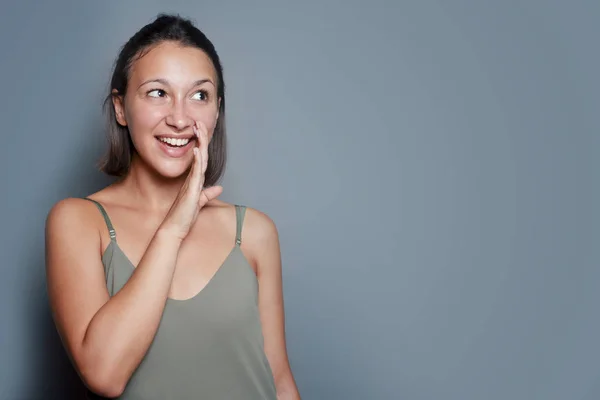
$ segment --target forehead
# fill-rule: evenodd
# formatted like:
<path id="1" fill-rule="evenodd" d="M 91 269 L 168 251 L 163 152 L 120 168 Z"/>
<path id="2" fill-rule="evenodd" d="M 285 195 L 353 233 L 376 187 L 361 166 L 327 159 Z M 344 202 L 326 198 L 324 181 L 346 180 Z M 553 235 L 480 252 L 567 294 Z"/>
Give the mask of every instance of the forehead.
<path id="1" fill-rule="evenodd" d="M 130 83 L 134 84 L 142 82 L 149 79 L 164 79 L 174 84 L 180 84 L 182 85 L 202 79 L 208 78 L 216 83 L 216 72 L 211 60 L 203 50 L 194 47 L 184 46 L 178 43 L 172 42 L 163 42 L 153 47 L 132 64 L 130 72 Z"/>

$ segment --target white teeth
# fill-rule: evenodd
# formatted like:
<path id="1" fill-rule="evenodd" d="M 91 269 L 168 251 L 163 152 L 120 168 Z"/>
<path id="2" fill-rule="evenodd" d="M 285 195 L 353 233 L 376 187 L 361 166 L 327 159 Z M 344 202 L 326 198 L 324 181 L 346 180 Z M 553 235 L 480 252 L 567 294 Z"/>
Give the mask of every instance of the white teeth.
<path id="1" fill-rule="evenodd" d="M 181 147 L 186 145 L 189 143 L 190 139 L 184 139 L 166 138 L 159 138 L 159 140 L 173 146 Z"/>

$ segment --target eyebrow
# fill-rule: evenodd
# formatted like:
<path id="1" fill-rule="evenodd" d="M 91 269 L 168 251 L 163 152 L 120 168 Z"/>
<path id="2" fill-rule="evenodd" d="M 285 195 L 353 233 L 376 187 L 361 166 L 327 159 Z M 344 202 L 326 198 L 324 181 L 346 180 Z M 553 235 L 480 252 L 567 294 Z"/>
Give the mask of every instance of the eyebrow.
<path id="1" fill-rule="evenodd" d="M 149 83 L 156 82 L 154 83 L 159 83 L 163 84 L 167 86 L 170 85 L 168 81 L 164 79 L 159 78 L 157 79 L 152 79 L 145 81 L 137 87 L 139 88 Z M 211 83 L 214 87 L 214 84 L 211 79 L 207 78 L 204 79 L 196 80 L 193 84 L 194 87 L 206 83 Z"/>

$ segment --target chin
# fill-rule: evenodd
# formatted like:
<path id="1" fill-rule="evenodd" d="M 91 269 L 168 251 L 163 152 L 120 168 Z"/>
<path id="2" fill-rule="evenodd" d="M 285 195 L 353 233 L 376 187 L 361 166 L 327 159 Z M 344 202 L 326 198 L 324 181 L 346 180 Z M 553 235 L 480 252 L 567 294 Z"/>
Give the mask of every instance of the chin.
<path id="1" fill-rule="evenodd" d="M 161 162 L 155 163 L 154 166 L 155 171 L 161 176 L 168 179 L 174 179 L 179 178 L 183 175 L 186 175 L 189 169 L 190 162 L 181 160 L 176 162 L 167 162 L 169 163 Z"/>
<path id="2" fill-rule="evenodd" d="M 178 149 L 157 149 L 153 146 L 144 146 L 141 152 L 136 153 L 135 159 L 138 159 L 147 171 L 160 177 L 166 179 L 175 179 L 179 178 L 183 175 L 187 175 L 192 162 L 194 161 L 194 157 L 190 147 Z"/>

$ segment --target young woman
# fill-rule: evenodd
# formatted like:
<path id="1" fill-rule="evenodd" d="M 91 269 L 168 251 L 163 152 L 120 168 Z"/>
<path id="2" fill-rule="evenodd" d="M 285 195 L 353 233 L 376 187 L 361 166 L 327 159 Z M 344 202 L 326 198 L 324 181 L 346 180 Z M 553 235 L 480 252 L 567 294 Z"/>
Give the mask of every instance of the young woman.
<path id="1" fill-rule="evenodd" d="M 115 183 L 83 199 L 70 198 L 58 202 L 49 213 L 46 226 L 48 291 L 55 322 L 72 362 L 92 396 L 127 399 L 230 399 L 300 399 L 286 353 L 280 253 L 277 229 L 269 217 L 257 210 L 216 200 L 223 188 L 215 185 L 223 173 L 225 162 L 225 93 L 221 62 L 211 42 L 188 20 L 176 16 L 162 15 L 135 34 L 123 47 L 116 62 L 107 103 L 109 149 L 101 170 L 119 178 Z"/>

